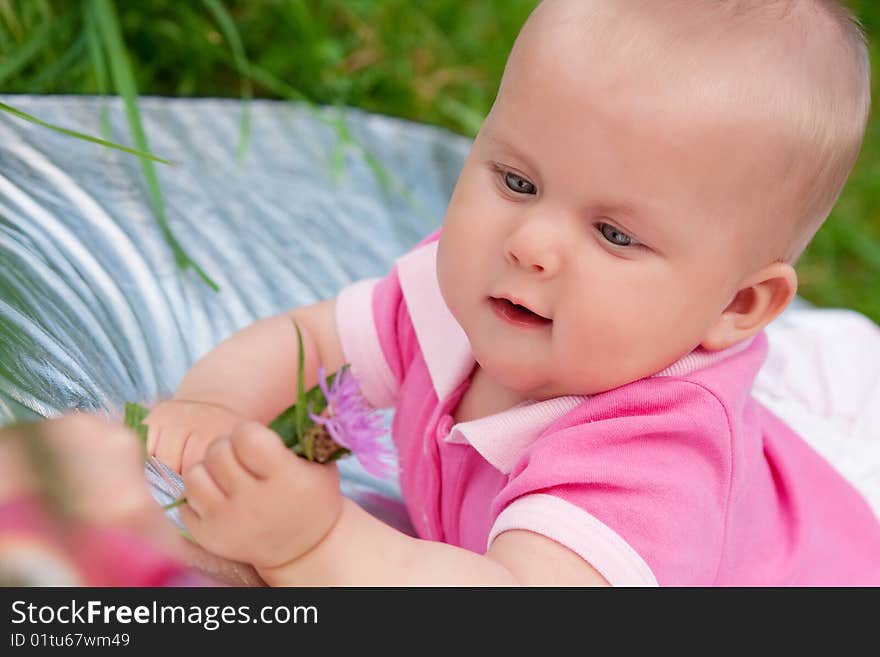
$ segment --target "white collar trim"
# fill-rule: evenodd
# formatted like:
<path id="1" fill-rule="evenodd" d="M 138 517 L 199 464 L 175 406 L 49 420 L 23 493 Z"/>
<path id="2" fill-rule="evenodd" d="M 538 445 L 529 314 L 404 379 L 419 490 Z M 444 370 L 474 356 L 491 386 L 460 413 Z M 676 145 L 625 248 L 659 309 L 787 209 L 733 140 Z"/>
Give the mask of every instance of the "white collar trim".
<path id="1" fill-rule="evenodd" d="M 469 444 L 477 451 L 494 467 L 502 473 L 509 474 L 522 453 L 554 422 L 565 415 L 589 397 L 582 396 L 566 396 L 540 401 L 527 401 L 500 413 L 470 421 L 458 423 L 452 426 L 446 438 L 446 442 L 456 444 Z"/>
<path id="2" fill-rule="evenodd" d="M 397 260 L 398 274 L 402 291 L 429 373 L 436 395 L 442 400 L 452 393 L 471 371 L 475 363 L 466 334 L 451 313 L 442 297 L 437 279 L 436 266 L 436 257 L 438 242 L 434 241 L 412 251 Z"/>

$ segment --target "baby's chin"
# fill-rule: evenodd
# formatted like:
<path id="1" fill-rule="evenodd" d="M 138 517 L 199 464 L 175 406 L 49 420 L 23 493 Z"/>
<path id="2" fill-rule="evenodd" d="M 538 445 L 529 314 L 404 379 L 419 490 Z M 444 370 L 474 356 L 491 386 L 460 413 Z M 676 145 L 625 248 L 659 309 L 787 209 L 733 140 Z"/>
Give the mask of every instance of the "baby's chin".
<path id="1" fill-rule="evenodd" d="M 478 365 L 491 380 L 525 399 L 533 398 L 529 394 L 541 386 L 539 379 L 535 375 L 534 369 L 521 362 L 494 355 L 490 356 L 475 354 Z"/>
<path id="2" fill-rule="evenodd" d="M 566 382 L 558 380 L 549 369 L 549 365 L 543 365 L 536 367 L 535 363 L 521 360 L 513 360 L 506 358 L 477 358 L 478 363 L 488 377 L 508 391 L 517 402 L 528 401 L 539 401 L 572 394 L 578 394 L 566 390 Z"/>
<path id="3" fill-rule="evenodd" d="M 656 372 L 651 371 L 627 372 L 617 371 L 610 373 L 577 372 L 567 368 L 561 377 L 558 371 L 552 371 L 548 364 L 536 367 L 534 363 L 514 362 L 503 360 L 484 359 L 478 362 L 489 377 L 508 390 L 521 401 L 531 400 L 540 401 L 567 396 L 590 396 L 603 393 L 626 385 L 636 380 L 650 376 Z"/>

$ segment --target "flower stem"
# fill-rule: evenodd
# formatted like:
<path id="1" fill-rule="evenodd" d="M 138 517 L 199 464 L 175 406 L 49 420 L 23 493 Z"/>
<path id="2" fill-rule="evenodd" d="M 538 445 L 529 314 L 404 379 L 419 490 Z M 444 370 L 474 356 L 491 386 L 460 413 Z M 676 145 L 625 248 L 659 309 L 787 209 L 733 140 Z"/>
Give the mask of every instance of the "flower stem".
<path id="1" fill-rule="evenodd" d="M 162 507 L 163 510 L 167 511 L 187 503 L 186 497 L 182 497 Z"/>

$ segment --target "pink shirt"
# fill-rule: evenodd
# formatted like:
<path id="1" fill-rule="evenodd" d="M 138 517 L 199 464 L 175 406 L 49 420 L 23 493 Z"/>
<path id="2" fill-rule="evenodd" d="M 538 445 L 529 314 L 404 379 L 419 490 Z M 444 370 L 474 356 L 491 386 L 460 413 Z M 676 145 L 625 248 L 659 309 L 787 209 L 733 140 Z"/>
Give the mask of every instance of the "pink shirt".
<path id="1" fill-rule="evenodd" d="M 395 407 L 392 431 L 399 458 L 402 493 L 417 535 L 484 553 L 498 534 L 511 529 L 529 530 L 551 538 L 580 555 L 614 585 L 880 585 L 880 523 L 859 493 L 797 435 L 750 396 L 751 384 L 767 353 L 764 334 L 719 353 L 697 350 L 656 375 L 592 396 L 570 396 L 526 403 L 485 418 L 455 424 L 452 414 L 467 387 L 475 363 L 466 336 L 444 304 L 436 281 L 436 233 L 398 261 L 386 279 L 361 281 L 342 290 L 337 301 L 337 321 L 344 353 L 368 400 L 376 407 Z"/>

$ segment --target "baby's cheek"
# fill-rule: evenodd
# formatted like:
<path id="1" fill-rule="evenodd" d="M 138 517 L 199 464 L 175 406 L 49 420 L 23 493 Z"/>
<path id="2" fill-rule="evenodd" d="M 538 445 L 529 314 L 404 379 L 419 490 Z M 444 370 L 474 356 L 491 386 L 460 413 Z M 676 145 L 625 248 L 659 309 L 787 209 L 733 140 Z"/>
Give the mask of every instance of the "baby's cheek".
<path id="1" fill-rule="evenodd" d="M 578 335 L 570 334 L 566 342 L 567 348 L 559 352 L 557 359 L 557 370 L 564 373 L 568 379 L 567 386 L 570 390 L 576 390 L 581 394 L 593 394 L 609 390 L 649 374 L 653 363 L 656 341 L 655 328 L 650 319 L 628 308 L 604 316 L 598 315 L 588 324 L 583 324 Z"/>

